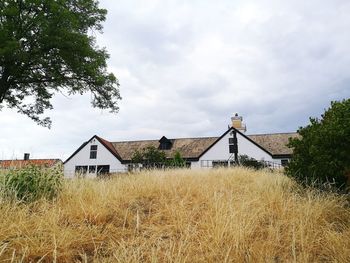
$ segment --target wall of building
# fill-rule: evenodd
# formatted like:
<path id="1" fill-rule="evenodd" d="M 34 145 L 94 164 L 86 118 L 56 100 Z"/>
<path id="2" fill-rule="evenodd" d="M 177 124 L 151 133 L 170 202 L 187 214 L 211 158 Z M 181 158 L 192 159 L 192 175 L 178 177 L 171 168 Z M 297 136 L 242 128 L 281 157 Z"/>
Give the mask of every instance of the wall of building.
<path id="1" fill-rule="evenodd" d="M 122 172 L 126 171 L 126 166 L 119 161 L 109 150 L 96 139 L 95 138 L 90 141 L 75 155 L 66 163 L 64 165 L 64 171 L 65 177 L 74 177 L 75 171 L 75 166 L 89 166 L 106 165 L 110 165 L 110 173 L 118 172 Z M 96 159 L 90 159 L 90 145 L 97 145 L 97 155 Z M 95 177 L 96 173 L 92 174 L 87 174 L 87 177 Z"/>
<path id="2" fill-rule="evenodd" d="M 75 166 L 86 166 L 109 165 L 111 173 L 120 172 L 127 172 L 127 165 L 122 164 L 115 156 L 96 139 L 92 139 L 92 141 L 88 142 L 81 150 L 66 163 L 64 165 L 64 173 L 66 177 L 73 177 L 75 173 Z M 212 147 L 196 162 L 191 162 L 191 168 L 212 168 L 212 161 L 227 161 L 230 157 L 233 161 L 234 156 L 229 153 L 229 138 L 234 137 L 229 132 L 225 136 Z M 273 159 L 270 154 L 267 153 L 245 137 L 238 133 L 237 132 L 238 150 L 238 155 L 246 155 L 257 160 L 261 160 L 278 164 L 281 164 L 281 159 Z M 90 145 L 97 145 L 97 159 L 90 159 Z M 87 176 L 93 177 L 97 174 L 87 174 Z"/>
<path id="3" fill-rule="evenodd" d="M 228 133 L 211 148 L 200 158 L 198 162 L 191 162 L 191 168 L 211 168 L 211 161 L 222 161 L 230 159 L 228 158 L 235 159 L 229 152 L 229 138 L 234 137 L 229 133 Z M 257 160 L 261 160 L 271 162 L 276 162 L 280 163 L 280 160 L 276 160 L 271 157 L 271 155 L 266 152 L 250 141 L 238 133 L 237 132 L 238 152 L 239 155 L 246 155 L 253 158 Z"/>
<path id="4" fill-rule="evenodd" d="M 279 164 L 283 165 L 282 164 L 282 160 L 288 160 L 288 162 L 292 159 L 290 158 L 286 158 L 288 157 L 284 158 L 277 158 L 273 159 L 274 161 L 272 162 Z"/>

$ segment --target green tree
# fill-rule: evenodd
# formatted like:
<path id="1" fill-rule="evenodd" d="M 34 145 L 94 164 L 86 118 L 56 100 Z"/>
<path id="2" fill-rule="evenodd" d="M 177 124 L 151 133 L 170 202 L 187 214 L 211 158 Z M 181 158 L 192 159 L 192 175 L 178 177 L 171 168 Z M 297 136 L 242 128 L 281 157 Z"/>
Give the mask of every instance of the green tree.
<path id="1" fill-rule="evenodd" d="M 185 167 L 186 162 L 185 161 L 182 157 L 180 152 L 176 151 L 172 159 L 167 159 L 166 155 L 164 151 L 160 150 L 153 146 L 148 146 L 140 151 L 138 150 L 134 151 L 133 155 L 132 153 L 131 161 L 133 164 L 143 164 L 143 167 L 153 167 L 151 168 L 158 167 Z M 138 167 L 137 165 L 135 166 Z"/>
<path id="2" fill-rule="evenodd" d="M 164 165 L 166 162 L 166 156 L 164 152 L 160 150 L 153 146 L 148 146 L 145 148 L 141 150 L 143 151 L 136 150 L 133 154 L 131 159 L 132 163 L 140 163 L 144 165 L 145 166 Z"/>
<path id="3" fill-rule="evenodd" d="M 132 154 L 131 162 L 136 164 L 139 163 L 143 163 L 144 159 L 143 152 L 141 152 L 137 150 Z"/>
<path id="4" fill-rule="evenodd" d="M 299 129 L 298 132 L 301 136 L 290 140 L 289 146 L 293 148 L 293 156 L 291 161 L 286 170 L 287 174 L 295 178 L 305 185 L 322 185 L 330 183 L 336 187 L 344 187 L 348 176 L 350 176 L 350 98 L 342 101 L 331 102 L 331 107 L 327 109 L 320 119 L 316 118 L 310 118 L 310 124 L 305 127 Z"/>
<path id="5" fill-rule="evenodd" d="M 178 151 L 177 150 L 172 160 L 171 161 L 171 166 L 176 167 L 184 167 L 186 163 L 184 159 L 182 157 L 180 152 Z"/>
<path id="6" fill-rule="evenodd" d="M 264 162 L 256 160 L 255 158 L 252 158 L 246 155 L 239 155 L 239 164 L 245 167 L 247 167 L 258 170 L 267 167 L 267 166 Z"/>
<path id="7" fill-rule="evenodd" d="M 160 150 L 153 146 L 149 146 L 145 148 L 143 152 L 143 158 L 146 163 L 151 164 L 164 164 L 166 159 L 166 156 L 164 152 Z"/>
<path id="8" fill-rule="evenodd" d="M 106 10 L 98 8 L 98 0 L 1 0 L 0 5 L 0 107 L 6 106 L 10 108 L 17 109 L 19 113 L 25 114 L 40 125 L 50 127 L 52 121 L 48 118 L 39 118 L 45 109 L 53 109 L 50 100 L 55 93 L 64 91 L 69 95 L 77 93 L 81 94 L 90 91 L 92 95 L 92 105 L 99 108 L 108 109 L 112 112 L 119 112 L 117 103 L 121 98 L 119 92 L 119 83 L 115 76 L 107 71 L 106 59 L 109 57 L 105 49 L 98 47 L 95 42 L 94 31 L 102 32 L 101 22 L 105 21 Z"/>

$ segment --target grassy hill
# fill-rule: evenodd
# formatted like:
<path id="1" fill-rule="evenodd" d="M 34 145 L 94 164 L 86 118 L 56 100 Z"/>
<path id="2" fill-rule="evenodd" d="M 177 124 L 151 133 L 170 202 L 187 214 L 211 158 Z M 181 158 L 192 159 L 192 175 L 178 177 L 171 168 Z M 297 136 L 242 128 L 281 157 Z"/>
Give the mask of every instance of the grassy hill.
<path id="1" fill-rule="evenodd" d="M 65 181 L 62 194 L 54 201 L 40 200 L 30 204 L 12 203 L 0 198 L 0 261 L 17 262 L 39 261 L 44 262 L 72 262 L 76 261 L 93 262 L 350 262 L 350 212 L 349 203 L 344 196 L 333 194 L 321 194 L 311 190 L 304 190 L 280 173 L 260 172 L 236 168 L 237 169 L 156 171 L 145 172 L 138 174 L 120 176 L 109 180 L 98 180 L 78 179 Z"/>

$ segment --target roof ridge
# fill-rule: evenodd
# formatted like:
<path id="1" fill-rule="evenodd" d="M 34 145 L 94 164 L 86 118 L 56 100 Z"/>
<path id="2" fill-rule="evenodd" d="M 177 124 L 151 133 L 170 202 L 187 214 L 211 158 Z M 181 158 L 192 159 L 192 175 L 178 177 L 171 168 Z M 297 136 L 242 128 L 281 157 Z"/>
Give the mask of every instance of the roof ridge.
<path id="1" fill-rule="evenodd" d="M 298 134 L 298 132 L 280 132 L 276 133 L 263 133 L 259 134 L 261 133 L 255 134 L 248 134 L 245 136 L 256 136 L 271 135 L 286 134 Z"/>
<path id="2" fill-rule="evenodd" d="M 218 138 L 221 136 L 205 136 L 201 137 L 185 137 L 171 138 L 165 137 L 170 140 L 191 139 L 211 139 Z M 114 143 L 135 142 L 145 142 L 150 141 L 148 142 L 154 141 L 158 142 L 160 140 L 158 139 L 144 139 L 142 140 L 130 140 L 112 141 L 107 141 L 113 144 Z M 258 136 L 269 135 L 288 134 L 298 134 L 296 131 L 294 132 L 284 132 L 270 133 L 266 133 L 248 134 L 244 134 L 247 136 Z M 108 140 L 103 139 L 106 141 Z M 162 135 L 161 139 L 163 137 Z"/>
<path id="3" fill-rule="evenodd" d="M 166 139 L 173 140 L 190 139 L 210 139 L 219 138 L 219 136 L 209 136 L 205 137 L 188 137 L 172 138 L 168 138 Z M 132 142 L 141 142 L 154 141 L 158 142 L 160 140 L 156 139 L 147 139 L 143 140 L 131 140 L 115 141 L 111 141 L 111 143 L 115 143 Z"/>

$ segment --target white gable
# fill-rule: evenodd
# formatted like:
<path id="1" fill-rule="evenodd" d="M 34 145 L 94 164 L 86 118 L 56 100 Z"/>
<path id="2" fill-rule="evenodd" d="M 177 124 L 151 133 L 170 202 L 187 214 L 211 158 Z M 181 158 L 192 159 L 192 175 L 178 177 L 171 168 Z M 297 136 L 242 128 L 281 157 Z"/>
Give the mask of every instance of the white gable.
<path id="1" fill-rule="evenodd" d="M 198 162 L 193 162 L 192 165 L 194 167 L 201 167 L 206 166 L 206 161 L 227 161 L 229 158 L 234 159 L 229 151 L 229 138 L 233 138 L 229 131 L 225 136 L 224 136 L 211 147 L 205 154 L 201 156 Z M 271 155 L 266 152 L 259 147 L 248 139 L 237 132 L 238 152 L 239 155 L 246 155 L 253 158 L 257 160 L 261 160 L 273 162 L 274 160 Z"/>
<path id="2" fill-rule="evenodd" d="M 110 165 L 110 173 L 117 172 L 121 172 L 126 170 L 125 165 L 121 164 L 121 162 L 101 143 L 96 138 L 92 138 L 85 146 L 70 159 L 64 164 L 64 173 L 66 177 L 73 177 L 74 175 L 76 166 L 87 166 Z M 91 145 L 97 145 L 97 152 L 96 159 L 90 159 L 90 149 Z"/>

